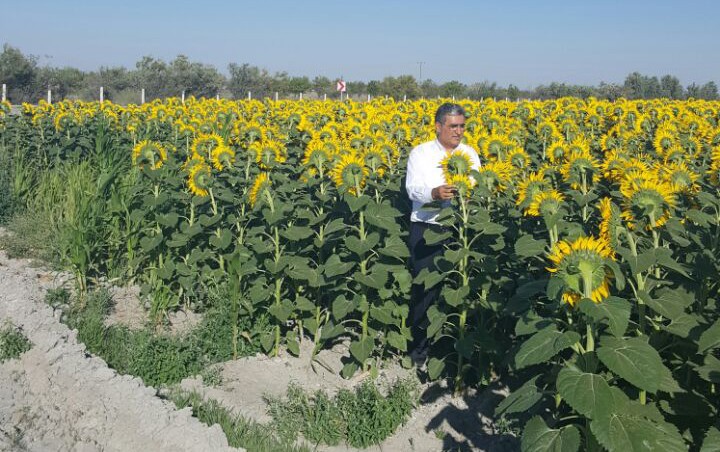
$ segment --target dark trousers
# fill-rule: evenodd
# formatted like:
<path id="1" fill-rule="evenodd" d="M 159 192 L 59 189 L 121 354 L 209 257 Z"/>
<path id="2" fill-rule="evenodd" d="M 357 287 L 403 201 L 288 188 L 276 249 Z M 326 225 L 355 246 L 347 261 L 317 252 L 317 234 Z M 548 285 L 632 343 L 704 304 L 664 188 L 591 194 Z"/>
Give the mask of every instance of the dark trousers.
<path id="1" fill-rule="evenodd" d="M 437 232 L 443 232 L 443 226 L 419 222 L 411 222 L 410 226 L 409 243 L 411 258 L 412 275 L 414 279 L 424 267 L 431 271 L 436 269 L 434 262 L 435 257 L 442 255 L 444 251 L 444 243 L 427 245 L 423 236 L 426 229 L 431 229 Z M 417 347 L 426 337 L 426 330 L 428 325 L 427 312 L 430 306 L 437 301 L 443 284 L 439 284 L 425 291 L 424 284 L 412 284 L 409 317 L 413 341 L 411 348 Z"/>

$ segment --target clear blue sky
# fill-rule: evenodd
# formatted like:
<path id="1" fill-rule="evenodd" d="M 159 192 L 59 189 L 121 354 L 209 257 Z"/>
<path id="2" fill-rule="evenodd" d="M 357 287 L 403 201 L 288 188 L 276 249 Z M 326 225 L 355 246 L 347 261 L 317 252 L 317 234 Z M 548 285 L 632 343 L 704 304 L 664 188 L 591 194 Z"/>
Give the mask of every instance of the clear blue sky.
<path id="1" fill-rule="evenodd" d="M 183 53 L 192 60 L 213 65 L 226 74 L 227 63 L 245 63 L 294 75 L 344 77 L 348 80 L 369 80 L 408 74 L 419 78 L 422 61 L 422 77 L 441 82 L 456 80 L 466 83 L 485 80 L 527 88 L 553 81 L 582 84 L 622 83 L 626 75 L 635 70 L 647 75 L 675 74 L 683 85 L 711 81 L 720 82 L 720 1 L 704 0 L 670 1 L 661 0 L 489 1 L 452 0 L 446 1 L 367 0 L 363 1 L 297 0 L 234 1 L 138 0 L 88 1 L 72 0 L 0 0 L 0 45 L 7 43 L 39 58 L 40 65 L 71 66 L 90 71 L 106 65 L 132 67 L 145 54 L 168 61 Z"/>

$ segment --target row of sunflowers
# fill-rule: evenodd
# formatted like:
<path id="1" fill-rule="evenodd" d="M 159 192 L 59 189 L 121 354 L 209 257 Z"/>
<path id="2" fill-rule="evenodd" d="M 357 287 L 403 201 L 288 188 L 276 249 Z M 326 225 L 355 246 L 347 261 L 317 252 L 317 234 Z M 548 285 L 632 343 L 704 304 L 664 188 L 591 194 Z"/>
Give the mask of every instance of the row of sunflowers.
<path id="1" fill-rule="evenodd" d="M 606 101 L 565 98 L 551 101 L 461 101 L 467 112 L 465 141 L 479 152 L 483 166 L 475 172 L 463 153 L 449 153 L 441 164 L 447 180 L 458 187 L 459 196 L 440 214 L 447 232 L 427 231 L 427 243 L 449 243 L 435 270 L 411 277 L 407 244 L 409 202 L 403 188 L 406 157 L 414 146 L 434 138 L 434 114 L 441 100 L 402 102 L 378 98 L 372 102 L 164 100 L 138 106 L 74 102 L 24 106 L 20 117 L 2 116 L 1 139 L 5 149 L 23 147 L 27 160 L 46 166 L 110 154 L 122 170 L 105 185 L 109 216 L 102 251 L 67 260 L 80 281 L 101 270 L 141 284 L 156 322 L 178 306 L 201 310 L 207 293 L 222 293 L 236 321 L 243 315 L 269 322 L 271 329 L 257 339 L 268 353 L 299 353 L 301 340 L 313 341 L 313 352 L 342 341 L 350 345 L 343 376 L 377 369 L 389 355 L 408 363 L 410 286 L 442 287 L 439 302 L 428 311 L 428 337 L 433 343 L 426 371 L 431 379 L 449 378 L 458 394 L 470 385 L 489 384 L 499 378 L 511 385 L 512 393 L 497 406 L 496 415 L 523 428 L 523 450 L 651 450 L 685 450 L 719 442 L 720 323 L 718 309 L 720 268 L 720 103 L 701 101 Z M 249 338 L 235 330 L 233 344 Z"/>

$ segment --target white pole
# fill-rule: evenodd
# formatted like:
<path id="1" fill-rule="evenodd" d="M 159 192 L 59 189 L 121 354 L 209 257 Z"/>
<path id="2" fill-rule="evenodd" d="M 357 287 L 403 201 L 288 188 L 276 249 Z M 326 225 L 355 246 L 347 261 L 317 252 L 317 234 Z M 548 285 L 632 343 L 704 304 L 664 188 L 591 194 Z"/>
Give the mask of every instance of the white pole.
<path id="1" fill-rule="evenodd" d="M 2 100 L 4 103 L 7 99 L 7 89 L 6 84 L 2 84 Z"/>
<path id="2" fill-rule="evenodd" d="M 220 98 L 219 94 L 216 94 L 216 101 L 219 101 L 220 99 Z"/>
<path id="3" fill-rule="evenodd" d="M 407 101 L 407 95 L 404 95 L 403 100 L 404 102 Z"/>
<path id="4" fill-rule="evenodd" d="M 145 102 L 145 90 L 143 87 L 141 90 L 141 104 L 144 104 Z"/>
<path id="5" fill-rule="evenodd" d="M 52 89 L 48 88 L 47 97 L 47 103 L 50 104 L 52 103 L 52 97 L 51 90 Z"/>
<path id="6" fill-rule="evenodd" d="M 452 98 L 453 101 L 455 101 L 455 95 L 453 95 Z"/>
<path id="7" fill-rule="evenodd" d="M 302 91 L 299 95 L 299 100 L 303 100 L 303 94 Z"/>
<path id="8" fill-rule="evenodd" d="M 279 92 L 275 92 L 275 101 L 277 102 L 279 98 Z"/>
<path id="9" fill-rule="evenodd" d="M 181 100 L 182 104 L 185 104 L 185 90 L 182 90 L 181 96 Z"/>
<path id="10" fill-rule="evenodd" d="M 252 92 L 248 91 L 248 95 L 247 99 L 250 100 L 252 99 L 251 93 Z"/>
<path id="11" fill-rule="evenodd" d="M 325 92 L 323 100 L 326 101 L 327 99 L 327 95 Z"/>
<path id="12" fill-rule="evenodd" d="M 104 100 L 104 88 L 102 85 L 100 88 L 100 104 L 103 104 Z"/>
<path id="13" fill-rule="evenodd" d="M 371 95 L 369 93 L 367 96 L 367 100 L 369 103 L 371 99 Z"/>

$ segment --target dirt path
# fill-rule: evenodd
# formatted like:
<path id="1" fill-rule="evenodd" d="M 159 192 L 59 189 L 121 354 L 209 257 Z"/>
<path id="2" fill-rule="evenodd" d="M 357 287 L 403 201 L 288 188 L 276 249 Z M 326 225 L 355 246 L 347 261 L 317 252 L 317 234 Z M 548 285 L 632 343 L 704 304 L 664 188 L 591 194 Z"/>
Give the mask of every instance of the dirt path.
<path id="1" fill-rule="evenodd" d="M 156 397 L 156 389 L 145 387 L 139 379 L 119 375 L 101 360 L 86 353 L 84 345 L 77 341 L 76 334 L 58 321 L 51 308 L 42 302 L 45 290 L 58 284 L 49 272 L 30 268 L 28 260 L 11 260 L 0 250 L 0 322 L 8 321 L 20 328 L 34 346 L 19 358 L 0 364 L 0 450 L 59 451 L 232 451 L 219 426 L 207 427 L 191 416 L 190 409 L 176 411 L 175 406 Z"/>

